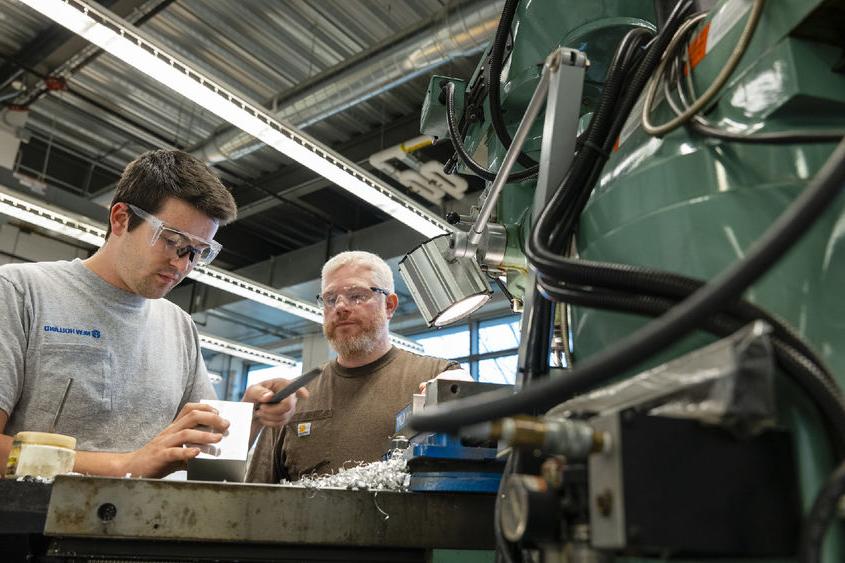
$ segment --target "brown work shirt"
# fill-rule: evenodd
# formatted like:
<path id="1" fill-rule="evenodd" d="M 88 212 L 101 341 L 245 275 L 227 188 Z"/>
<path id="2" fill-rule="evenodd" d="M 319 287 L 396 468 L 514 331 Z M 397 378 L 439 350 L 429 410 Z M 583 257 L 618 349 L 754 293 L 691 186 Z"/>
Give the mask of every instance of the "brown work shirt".
<path id="1" fill-rule="evenodd" d="M 334 360 L 325 365 L 321 375 L 307 386 L 311 397 L 298 401 L 296 411 L 289 424 L 283 429 L 265 428 L 259 438 L 247 475 L 247 482 L 277 483 L 283 478 L 297 480 L 301 475 L 334 473 L 347 462 L 370 462 L 379 460 L 385 452 L 395 428 L 395 415 L 412 401 L 412 395 L 418 392 L 419 384 L 447 370 L 459 367 L 457 362 L 423 356 L 393 347 L 384 356 L 369 364 L 355 368 L 344 368 Z"/>

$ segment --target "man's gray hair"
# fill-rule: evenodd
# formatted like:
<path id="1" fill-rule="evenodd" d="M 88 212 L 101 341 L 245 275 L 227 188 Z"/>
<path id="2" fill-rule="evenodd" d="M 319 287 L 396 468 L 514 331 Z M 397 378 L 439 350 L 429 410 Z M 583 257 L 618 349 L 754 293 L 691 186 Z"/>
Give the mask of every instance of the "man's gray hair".
<path id="1" fill-rule="evenodd" d="M 325 280 L 328 275 L 345 266 L 360 266 L 365 267 L 371 271 L 373 276 L 373 282 L 376 286 L 387 290 L 391 293 L 394 293 L 394 284 L 393 273 L 389 266 L 382 258 L 375 254 L 364 251 L 345 251 L 334 256 L 324 264 L 321 274 L 321 285 L 325 288 Z"/>

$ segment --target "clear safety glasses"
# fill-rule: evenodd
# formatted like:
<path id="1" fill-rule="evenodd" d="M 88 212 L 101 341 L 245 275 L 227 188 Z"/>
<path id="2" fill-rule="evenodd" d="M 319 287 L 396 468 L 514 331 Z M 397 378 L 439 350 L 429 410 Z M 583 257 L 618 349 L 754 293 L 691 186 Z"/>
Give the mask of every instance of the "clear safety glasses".
<path id="1" fill-rule="evenodd" d="M 194 265 L 206 266 L 212 262 L 222 248 L 221 244 L 213 240 L 209 241 L 166 226 L 163 221 L 147 212 L 131 204 L 127 204 L 129 208 L 134 214 L 148 223 L 153 227 L 153 233 L 149 241 L 150 246 L 155 246 L 158 241 L 162 241 L 164 250 L 170 258 L 176 257 L 181 258 L 188 254 L 190 262 Z"/>
<path id="2" fill-rule="evenodd" d="M 375 294 L 380 293 L 387 296 L 391 293 L 388 290 L 376 287 L 361 287 L 354 286 L 347 287 L 335 292 L 326 292 L 317 296 L 317 302 L 326 309 L 333 309 L 337 304 L 340 298 L 343 298 L 347 304 L 354 306 L 358 306 L 371 300 Z"/>

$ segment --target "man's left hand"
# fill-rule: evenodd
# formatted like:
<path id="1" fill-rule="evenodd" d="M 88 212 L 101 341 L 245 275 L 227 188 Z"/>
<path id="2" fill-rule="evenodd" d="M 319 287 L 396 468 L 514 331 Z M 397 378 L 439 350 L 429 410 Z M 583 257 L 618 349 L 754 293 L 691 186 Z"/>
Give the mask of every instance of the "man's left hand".
<path id="1" fill-rule="evenodd" d="M 281 428 L 289 422 L 295 411 L 297 399 L 305 399 L 309 397 L 309 391 L 303 387 L 299 389 L 292 395 L 277 404 L 267 404 L 277 392 L 292 382 L 283 378 L 275 378 L 252 385 L 246 389 L 242 401 L 255 403 L 255 411 L 253 425 L 253 429 L 250 442 L 254 439 L 255 435 L 261 426 L 267 426 Z"/>

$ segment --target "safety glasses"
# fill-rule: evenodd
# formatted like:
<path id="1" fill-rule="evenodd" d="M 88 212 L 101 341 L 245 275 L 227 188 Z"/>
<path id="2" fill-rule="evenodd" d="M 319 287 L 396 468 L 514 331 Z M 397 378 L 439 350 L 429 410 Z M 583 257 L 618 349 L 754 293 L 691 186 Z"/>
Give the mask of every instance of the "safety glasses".
<path id="1" fill-rule="evenodd" d="M 153 233 L 149 241 L 150 246 L 155 246 L 157 242 L 161 241 L 164 250 L 169 258 L 181 258 L 188 254 L 190 262 L 194 265 L 204 266 L 210 264 L 222 249 L 222 245 L 214 240 L 209 241 L 166 226 L 162 220 L 131 204 L 127 204 L 130 210 L 138 217 L 142 219 L 153 227 Z"/>
<path id="2" fill-rule="evenodd" d="M 327 309 L 333 309 L 337 304 L 340 298 L 343 298 L 347 304 L 354 306 L 358 306 L 371 300 L 375 294 L 380 293 L 387 296 L 391 293 L 388 290 L 376 287 L 360 287 L 352 286 L 343 288 L 339 291 L 327 292 L 317 296 L 317 303 Z"/>

